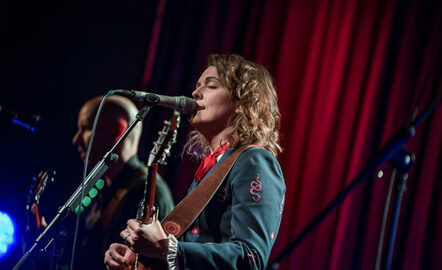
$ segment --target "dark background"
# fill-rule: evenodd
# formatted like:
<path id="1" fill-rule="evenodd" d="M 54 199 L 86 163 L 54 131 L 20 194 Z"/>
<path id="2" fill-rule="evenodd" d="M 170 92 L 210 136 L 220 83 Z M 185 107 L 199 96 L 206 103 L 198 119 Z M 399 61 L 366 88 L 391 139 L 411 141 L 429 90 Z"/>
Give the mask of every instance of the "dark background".
<path id="1" fill-rule="evenodd" d="M 1 67 L 0 92 L 0 107 L 26 116 L 37 114 L 42 116 L 35 133 L 15 124 L 4 114 L 1 119 L 0 128 L 0 147 L 1 151 L 0 168 L 0 209 L 12 213 L 22 231 L 25 223 L 25 202 L 28 186 L 40 170 L 51 169 L 56 170 L 55 183 L 49 185 L 41 198 L 40 212 L 50 221 L 58 207 L 64 203 L 80 183 L 83 166 L 76 149 L 72 144 L 72 138 L 77 129 L 77 116 L 80 106 L 89 98 L 103 94 L 112 89 L 139 89 L 142 79 L 150 33 L 156 8 L 156 1 L 64 1 L 60 2 L 2 1 L 0 5 L 2 42 L 0 51 Z M 145 127 L 154 122 L 152 130 L 145 131 L 140 149 L 140 159 L 145 160 L 164 118 L 162 114 L 169 112 L 163 109 L 154 108 L 144 121 Z M 18 247 L 15 253 L 2 265 L 16 261 L 20 256 Z M 180 148 L 174 146 L 172 159 L 179 160 Z"/>
<path id="2" fill-rule="evenodd" d="M 345 188 L 381 146 L 418 112 L 442 95 L 442 2 L 438 0 L 209 0 L 176 1 L 172 0 L 82 0 L 52 1 L 6 0 L 0 2 L 0 107 L 26 115 L 38 114 L 43 117 L 34 133 L 11 123 L 3 113 L 0 119 L 0 209 L 14 215 L 22 231 L 25 223 L 25 201 L 30 180 L 42 169 L 51 168 L 57 170 L 56 181 L 48 187 L 41 201 L 41 213 L 51 219 L 59 205 L 64 203 L 79 184 L 84 167 L 71 141 L 75 133 L 78 110 L 86 100 L 112 89 L 137 89 L 167 95 L 190 95 L 210 53 L 237 53 L 266 67 L 274 77 L 282 116 L 281 130 L 282 146 L 285 150 L 278 158 L 284 173 L 287 187 L 285 206 L 279 235 L 273 249 L 272 259 L 279 254 L 336 195 Z M 393 269 L 440 269 L 442 245 L 442 112 L 440 108 L 417 128 L 416 134 L 405 146 L 416 155 L 416 163 L 410 173 L 400 215 Z M 282 269 L 374 269 L 378 241 L 391 167 L 385 163 L 385 176 L 381 179 L 370 177 L 362 184 L 306 238 L 282 264 Z M 190 126 L 184 120 L 167 166 L 159 169 L 170 185 L 177 202 L 184 197 L 197 165 L 188 158 L 181 162 L 180 153 Z M 163 108 L 154 108 L 145 120 L 139 156 L 144 161 L 165 120 L 172 112 Z M 18 247 L 14 254 L 0 264 L 1 269 L 10 269 L 22 255 Z"/>

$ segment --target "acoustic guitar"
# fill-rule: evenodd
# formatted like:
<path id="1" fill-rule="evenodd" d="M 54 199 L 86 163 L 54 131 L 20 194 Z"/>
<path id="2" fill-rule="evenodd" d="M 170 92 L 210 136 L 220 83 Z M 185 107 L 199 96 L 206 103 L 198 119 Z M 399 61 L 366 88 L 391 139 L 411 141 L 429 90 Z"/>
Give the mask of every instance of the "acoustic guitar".
<path id="1" fill-rule="evenodd" d="M 174 111 L 173 115 L 169 121 L 165 121 L 163 129 L 159 133 L 159 137 L 154 143 L 154 145 L 150 153 L 147 165 L 148 170 L 146 183 L 145 184 L 144 196 L 140 202 L 137 212 L 137 220 L 145 225 L 157 220 L 158 212 L 162 209 L 156 209 L 154 203 L 155 196 L 156 178 L 159 163 L 160 165 L 166 165 L 166 159 L 170 154 L 171 146 L 176 142 L 177 132 L 177 128 L 179 127 L 180 119 L 180 114 L 178 111 Z M 134 268 L 135 270 L 154 269 L 168 269 L 166 262 L 158 259 L 149 259 L 149 266 L 145 265 L 139 261 L 139 256 L 137 253 Z"/>

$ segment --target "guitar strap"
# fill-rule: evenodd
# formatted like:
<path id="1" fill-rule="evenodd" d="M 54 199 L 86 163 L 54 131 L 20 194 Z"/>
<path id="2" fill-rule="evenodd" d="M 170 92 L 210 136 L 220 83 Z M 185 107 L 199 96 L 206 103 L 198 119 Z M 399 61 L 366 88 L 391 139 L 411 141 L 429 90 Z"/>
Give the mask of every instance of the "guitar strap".
<path id="1" fill-rule="evenodd" d="M 162 227 L 167 234 L 172 234 L 178 239 L 190 226 L 205 207 L 211 199 L 222 183 L 226 176 L 241 153 L 245 150 L 251 147 L 261 147 L 257 145 L 245 145 L 238 149 L 222 163 L 202 182 L 177 205 L 174 209 L 162 222 Z"/>

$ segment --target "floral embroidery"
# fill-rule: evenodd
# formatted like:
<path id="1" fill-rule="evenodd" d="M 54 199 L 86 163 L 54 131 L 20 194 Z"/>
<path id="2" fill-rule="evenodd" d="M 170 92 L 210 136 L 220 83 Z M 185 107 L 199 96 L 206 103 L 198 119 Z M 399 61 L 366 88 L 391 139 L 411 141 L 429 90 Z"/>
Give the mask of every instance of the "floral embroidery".
<path id="1" fill-rule="evenodd" d="M 257 251 L 253 250 L 249 253 L 248 254 L 248 260 L 249 264 L 255 263 L 256 262 L 255 259 L 255 252 Z"/>
<path id="2" fill-rule="evenodd" d="M 270 236 L 273 241 L 274 239 L 274 232 L 272 232 Z"/>
<path id="3" fill-rule="evenodd" d="M 250 187 L 251 185 L 250 192 L 252 196 L 252 199 L 257 202 L 258 201 L 261 199 L 261 195 L 258 192 L 262 190 L 262 184 L 260 180 L 259 179 L 259 174 L 255 180 L 251 182 Z"/>
<path id="4" fill-rule="evenodd" d="M 285 194 L 284 194 L 282 199 L 280 207 L 280 211 L 279 214 L 282 214 L 285 200 Z"/>
<path id="5" fill-rule="evenodd" d="M 199 235 L 199 229 L 197 228 L 195 228 L 191 231 L 193 235 Z"/>
<path id="6" fill-rule="evenodd" d="M 223 189 L 218 192 L 217 191 L 216 197 L 217 195 L 217 201 L 220 202 L 224 202 L 226 201 L 225 190 L 226 192 L 226 187 L 223 188 Z"/>

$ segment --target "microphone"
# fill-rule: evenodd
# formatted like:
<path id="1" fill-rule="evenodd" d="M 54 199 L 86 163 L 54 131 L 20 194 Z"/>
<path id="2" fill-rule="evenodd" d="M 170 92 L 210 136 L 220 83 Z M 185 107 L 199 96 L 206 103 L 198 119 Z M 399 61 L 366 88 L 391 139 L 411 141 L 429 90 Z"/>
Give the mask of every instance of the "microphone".
<path id="1" fill-rule="evenodd" d="M 195 112 L 197 107 L 197 103 L 194 99 L 184 96 L 168 96 L 138 91 L 132 90 L 119 89 L 115 90 L 110 90 L 109 93 L 111 94 L 115 94 L 127 97 L 134 101 L 140 102 L 147 105 L 157 105 L 169 108 L 180 112 L 184 114 L 191 114 Z"/>
<path id="2" fill-rule="evenodd" d="M 4 118 L 6 122 L 10 122 L 14 124 L 22 127 L 32 132 L 34 132 L 37 130 L 37 126 L 41 120 L 41 116 L 37 114 L 31 114 L 33 115 L 28 114 L 20 113 L 6 109 L 0 105 L 0 124 Z"/>

